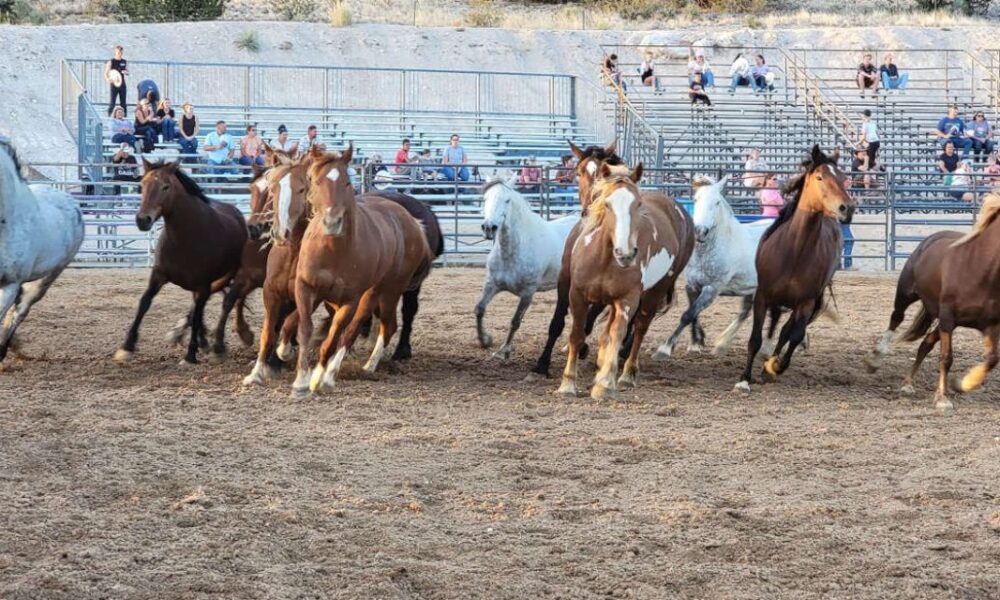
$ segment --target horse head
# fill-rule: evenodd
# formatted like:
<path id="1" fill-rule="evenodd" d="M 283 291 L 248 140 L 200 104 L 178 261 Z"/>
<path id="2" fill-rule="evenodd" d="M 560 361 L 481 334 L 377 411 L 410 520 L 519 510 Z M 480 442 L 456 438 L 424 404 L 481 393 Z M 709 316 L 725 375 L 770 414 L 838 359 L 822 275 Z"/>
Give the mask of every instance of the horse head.
<path id="1" fill-rule="evenodd" d="M 251 239 L 256 240 L 267 233 L 273 218 L 273 204 L 269 191 L 267 176 L 269 168 L 260 167 L 255 162 L 252 166 L 253 177 L 250 186 L 250 215 L 248 219 L 248 226 Z"/>
<path id="2" fill-rule="evenodd" d="M 143 163 L 145 172 L 140 184 L 141 194 L 140 205 L 135 218 L 137 226 L 141 231 L 149 231 L 157 220 L 162 216 L 170 214 L 175 200 L 179 196 L 185 193 L 184 185 L 180 180 L 179 161 L 164 163 L 152 163 L 144 158 Z"/>
<path id="3" fill-rule="evenodd" d="M 847 175 L 838 167 L 839 151 L 827 156 L 817 144 L 813 148 L 809 159 L 804 162 L 805 174 L 791 183 L 791 188 L 800 187 L 800 193 L 796 208 L 823 214 L 844 223 L 850 223 L 858 202 L 848 193 Z"/>
<path id="4" fill-rule="evenodd" d="M 316 215 L 320 215 L 325 233 L 331 236 L 342 236 L 345 231 L 345 224 L 353 211 L 355 204 L 354 190 L 347 171 L 353 154 L 353 145 L 349 144 L 348 148 L 343 153 L 335 152 L 329 153 L 311 152 L 308 171 L 311 191 L 309 198 Z"/>
<path id="5" fill-rule="evenodd" d="M 728 174 L 717 181 L 705 176 L 696 176 L 692 182 L 692 186 L 694 190 L 694 208 L 693 219 L 697 242 L 704 243 L 722 221 L 726 218 L 732 216 L 731 208 L 726 215 L 724 210 L 729 207 L 722 193 L 729 178 Z"/>
<path id="6" fill-rule="evenodd" d="M 643 168 L 641 162 L 631 171 L 624 165 L 614 166 L 603 163 L 597 171 L 592 194 L 586 228 L 592 230 L 601 227 L 610 233 L 613 257 L 619 266 L 627 268 L 634 264 L 638 253 L 638 228 L 640 200 L 641 196 L 637 183 L 641 179 Z"/>
<path id="7" fill-rule="evenodd" d="M 513 173 L 505 180 L 499 177 L 487 183 L 483 190 L 484 203 L 483 208 L 483 221 L 481 225 L 484 238 L 488 240 L 493 240 L 498 232 L 504 225 L 511 209 L 511 203 L 517 195 L 515 188 L 517 181 L 517 174 Z"/>
<path id="8" fill-rule="evenodd" d="M 276 243 L 283 244 L 289 241 L 296 226 L 301 222 L 305 222 L 308 218 L 308 203 L 309 177 L 307 167 L 298 161 L 294 161 L 289 164 L 278 164 L 267 177 L 270 197 L 276 199 L 276 203 L 271 230 Z"/>
<path id="9" fill-rule="evenodd" d="M 591 198 L 591 189 L 596 178 L 601 165 L 605 163 L 614 166 L 623 164 L 622 160 L 616 153 L 617 140 L 613 140 L 607 147 L 590 146 L 585 149 L 581 149 L 572 142 L 568 141 L 571 151 L 578 161 L 577 168 L 579 195 L 583 211 L 586 212 Z"/>

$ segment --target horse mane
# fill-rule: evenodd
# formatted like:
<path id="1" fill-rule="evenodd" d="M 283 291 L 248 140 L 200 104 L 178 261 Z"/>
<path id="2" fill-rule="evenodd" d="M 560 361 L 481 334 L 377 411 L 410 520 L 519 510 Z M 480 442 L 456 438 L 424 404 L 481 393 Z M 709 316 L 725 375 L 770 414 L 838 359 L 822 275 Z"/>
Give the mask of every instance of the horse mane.
<path id="1" fill-rule="evenodd" d="M 179 168 L 175 168 L 173 173 L 181 184 L 184 190 L 187 194 L 200 200 L 206 204 L 210 204 L 211 200 L 207 197 L 204 191 L 197 182 L 196 182 L 185 172 Z M 155 163 L 149 163 L 146 167 L 150 170 L 157 170 L 163 168 L 169 164 L 174 163 L 167 163 L 161 160 Z"/>
<path id="2" fill-rule="evenodd" d="M 594 200 L 605 195 L 607 189 L 625 181 L 634 188 L 635 184 L 631 178 L 631 172 L 627 165 L 620 164 L 611 167 L 611 175 L 596 180 L 591 191 L 591 199 L 587 213 L 583 218 L 585 231 L 590 231 L 600 226 L 607 212 L 606 203 L 602 202 L 595 202 Z M 638 193 L 635 199 L 640 200 Z"/>
<path id="3" fill-rule="evenodd" d="M 623 160 L 614 152 L 609 152 L 603 147 L 596 145 L 591 145 L 582 150 L 582 155 L 579 160 L 581 162 L 586 159 L 593 159 L 607 164 L 611 166 L 618 166 L 624 164 Z"/>
<path id="4" fill-rule="evenodd" d="M 975 239 L 994 221 L 1000 216 L 1000 192 L 994 192 L 987 193 L 983 200 L 980 213 L 974 226 L 973 230 L 952 243 L 949 247 L 954 248 L 963 245 Z"/>
<path id="5" fill-rule="evenodd" d="M 6 136 L 0 135 L 0 146 L 9 156 L 12 161 L 17 176 L 21 182 L 27 184 L 27 181 L 24 176 L 23 171 L 23 167 L 21 163 L 17 152 L 13 145 L 12 141 Z"/>
<path id="6" fill-rule="evenodd" d="M 792 200 L 786 203 L 779 211 L 779 215 L 763 234 L 761 238 L 761 243 L 772 235 L 775 231 L 792 218 L 797 209 L 804 187 L 807 176 L 819 167 L 826 165 L 836 165 L 836 160 L 823 154 L 823 159 L 815 162 L 812 156 L 802 162 L 803 172 L 785 183 L 781 191 L 783 196 L 791 196 Z"/>

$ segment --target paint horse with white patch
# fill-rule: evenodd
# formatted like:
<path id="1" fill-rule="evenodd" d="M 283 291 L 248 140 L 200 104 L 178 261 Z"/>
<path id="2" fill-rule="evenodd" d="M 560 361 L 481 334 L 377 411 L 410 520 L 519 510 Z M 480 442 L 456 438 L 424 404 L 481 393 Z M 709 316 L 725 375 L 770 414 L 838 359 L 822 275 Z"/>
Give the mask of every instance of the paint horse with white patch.
<path id="1" fill-rule="evenodd" d="M 332 389 L 345 356 L 363 325 L 377 309 L 381 331 L 364 370 L 373 373 L 395 331 L 397 323 L 396 311 L 401 296 L 408 290 L 418 289 L 430 271 L 434 257 L 420 222 L 398 203 L 374 196 L 357 203 L 347 172 L 353 151 L 351 145 L 343 154 L 335 153 L 316 158 L 310 167 L 310 200 L 314 213 L 303 237 L 295 278 L 295 299 L 297 308 L 299 352 L 297 377 L 293 385 L 293 397 L 301 398 L 321 389 Z M 321 301 L 335 311 L 330 330 L 320 349 L 318 361 L 310 377 L 308 344 L 312 335 L 312 313 Z"/>
<path id="2" fill-rule="evenodd" d="M 840 260 L 842 241 L 839 223 L 850 223 L 857 204 L 847 191 L 846 176 L 837 165 L 839 152 L 827 157 L 816 144 L 803 166 L 805 172 L 790 181 L 783 192 L 793 198 L 781 211 L 779 216 L 763 235 L 757 251 L 756 261 L 758 284 L 753 307 L 753 327 L 749 341 L 746 368 L 735 389 L 749 392 L 754 362 L 763 342 L 762 330 L 766 316 L 771 313 L 772 327 L 776 324 L 783 309 L 791 309 L 791 315 L 781 330 L 774 352 L 765 363 L 763 377 L 774 379 L 788 368 L 795 349 L 805 338 L 807 326 L 823 312 L 826 292 L 830 286 Z M 788 349 L 782 357 L 781 353 L 787 343 Z"/>
<path id="3" fill-rule="evenodd" d="M 486 277 L 481 298 L 475 308 L 477 333 L 481 347 L 486 348 L 492 345 L 492 338 L 484 329 L 484 317 L 488 304 L 498 292 L 505 291 L 517 295 L 519 299 L 505 343 L 493 356 L 504 360 L 509 359 L 513 349 L 513 338 L 536 292 L 554 289 L 558 280 L 563 249 L 568 235 L 580 218 L 575 215 L 547 221 L 533 211 L 525 198 L 515 190 L 517 174 L 508 181 L 495 180 L 486 184 L 483 191 L 484 200 L 482 230 L 485 238 L 494 241 L 486 262 Z"/>
<path id="4" fill-rule="evenodd" d="M 593 188 L 588 214 L 584 219 L 583 232 L 573 245 L 570 262 L 571 276 L 569 299 L 572 327 L 567 361 L 559 393 L 576 396 L 579 352 L 585 339 L 585 327 L 588 309 L 593 305 L 610 306 L 612 312 L 600 341 L 597 357 L 598 369 L 590 396 L 596 399 L 616 396 L 618 386 L 634 386 L 638 368 L 638 356 L 643 339 L 653 318 L 672 303 L 676 279 L 685 267 L 693 251 L 694 239 L 693 224 L 689 215 L 674 201 L 659 193 L 641 194 L 636 184 L 641 177 L 642 164 L 631 172 L 625 166 L 617 167 L 602 164 Z M 616 380 L 620 352 L 630 320 L 634 319 L 633 341 L 620 378 Z"/>
<path id="5" fill-rule="evenodd" d="M 23 176 L 17 154 L 9 139 L 0 135 L 0 362 L 6 357 L 17 329 L 27 316 L 32 306 L 42 299 L 51 285 L 75 256 L 84 239 L 84 226 L 78 205 L 70 195 L 46 186 L 35 185 L 29 186 Z"/>
<path id="6" fill-rule="evenodd" d="M 684 329 L 690 325 L 692 341 L 691 351 L 700 352 L 704 345 L 705 334 L 697 317 L 720 296 L 734 296 L 743 298 L 741 311 L 717 341 L 714 349 L 717 354 L 724 351 L 752 310 L 754 293 L 757 286 L 755 259 L 759 241 L 765 230 L 773 223 L 773 219 L 763 219 L 748 223 L 740 223 L 723 194 L 728 176 L 717 182 L 707 177 L 696 177 L 693 182 L 695 203 L 693 218 L 696 240 L 692 257 L 684 272 L 689 307 L 682 316 L 680 323 L 671 336 L 654 354 L 654 358 L 665 358 L 671 356 Z"/>
<path id="7" fill-rule="evenodd" d="M 888 330 L 883 335 L 873 355 L 866 360 L 871 371 L 876 370 L 889 350 L 889 345 L 895 330 L 904 319 L 906 309 L 918 300 L 922 308 L 900 341 L 912 342 L 922 338 L 915 360 L 903 382 L 902 393 L 913 393 L 913 378 L 925 358 L 939 341 L 941 345 L 936 408 L 949 409 L 953 407 L 947 392 L 967 393 L 982 386 L 988 374 L 998 363 L 998 337 L 1000 333 L 1000 193 L 993 192 L 985 196 L 979 217 L 973 231 L 965 235 L 952 231 L 938 232 L 924 240 L 909 258 L 900 276 Z M 955 327 L 966 327 L 980 331 L 984 337 L 986 352 L 985 360 L 974 367 L 959 382 L 948 379 L 952 363 L 952 336 Z"/>

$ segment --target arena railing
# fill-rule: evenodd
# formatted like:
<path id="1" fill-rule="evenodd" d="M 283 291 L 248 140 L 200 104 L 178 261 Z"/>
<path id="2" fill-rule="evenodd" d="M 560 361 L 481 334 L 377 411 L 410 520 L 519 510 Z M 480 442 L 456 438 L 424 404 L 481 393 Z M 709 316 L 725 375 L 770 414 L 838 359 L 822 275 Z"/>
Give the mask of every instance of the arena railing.
<path id="1" fill-rule="evenodd" d="M 88 178 L 92 181 L 100 181 L 101 169 L 95 165 L 102 162 L 102 150 L 104 134 L 102 119 L 94 106 L 87 88 L 64 60 L 60 68 L 60 98 L 62 122 L 76 143 L 78 150 L 79 176 Z"/>

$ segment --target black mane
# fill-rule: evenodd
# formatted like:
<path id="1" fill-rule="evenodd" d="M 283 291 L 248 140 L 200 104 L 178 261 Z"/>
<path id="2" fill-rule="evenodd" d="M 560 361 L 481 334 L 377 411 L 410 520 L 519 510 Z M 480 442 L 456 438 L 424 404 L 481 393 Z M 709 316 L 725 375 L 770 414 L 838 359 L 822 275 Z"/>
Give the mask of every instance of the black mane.
<path id="1" fill-rule="evenodd" d="M 614 152 L 608 153 L 605 148 L 595 145 L 591 145 L 582 150 L 582 156 L 580 159 L 581 162 L 586 159 L 591 158 L 605 163 L 612 166 L 620 165 L 624 164 L 621 158 Z"/>
<path id="2" fill-rule="evenodd" d="M 761 243 L 765 240 L 781 226 L 792 218 L 797 209 L 807 176 L 819 167 L 826 165 L 838 165 L 835 159 L 822 153 L 818 145 L 813 148 L 812 154 L 801 165 L 805 171 L 790 180 L 783 186 L 781 191 L 783 196 L 792 196 L 792 200 L 786 203 L 780 210 L 779 215 L 768 229 L 762 234 Z"/>
<path id="3" fill-rule="evenodd" d="M 207 204 L 212 202 L 205 194 L 204 190 L 185 172 L 178 167 L 174 170 L 174 174 L 177 178 L 188 195 L 195 197 Z M 158 170 L 171 163 L 165 163 L 161 161 L 156 163 L 151 163 L 146 167 L 151 170 Z"/>
<path id="4" fill-rule="evenodd" d="M 0 135 L 0 147 L 8 154 L 12 161 L 19 180 L 23 183 L 27 183 L 23 173 L 23 168 L 16 150 L 13 145 L 10 139 L 5 136 Z"/>

